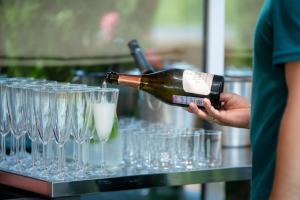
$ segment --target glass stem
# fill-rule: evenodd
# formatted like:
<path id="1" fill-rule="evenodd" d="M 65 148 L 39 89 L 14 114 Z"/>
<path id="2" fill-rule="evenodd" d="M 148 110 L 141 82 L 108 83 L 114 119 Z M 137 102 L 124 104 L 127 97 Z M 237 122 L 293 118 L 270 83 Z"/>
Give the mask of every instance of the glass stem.
<path id="1" fill-rule="evenodd" d="M 86 159 L 85 160 L 83 163 L 85 169 L 87 170 L 89 166 L 90 158 L 90 143 L 86 141 L 85 140 L 83 144 L 84 146 L 84 154 Z"/>
<path id="2" fill-rule="evenodd" d="M 100 167 L 102 171 L 103 171 L 105 167 L 105 165 L 104 161 L 105 163 L 104 159 L 105 161 L 104 156 L 104 142 L 100 142 L 101 146 L 101 151 L 100 155 L 101 153 L 100 160 Z"/>
<path id="3" fill-rule="evenodd" d="M 37 144 L 36 140 L 32 140 L 32 147 L 31 151 L 32 157 L 32 167 L 35 167 L 36 166 L 37 156 Z"/>
<path id="4" fill-rule="evenodd" d="M 20 145 L 19 143 L 20 141 L 20 137 L 17 137 L 16 140 L 16 164 L 19 165 L 20 161 L 20 154 L 19 150 L 21 149 L 19 149 Z"/>
<path id="5" fill-rule="evenodd" d="M 11 132 L 11 141 L 10 152 L 10 156 L 14 156 L 15 154 L 15 138 Z"/>
<path id="6" fill-rule="evenodd" d="M 52 140 L 48 141 L 48 142 L 46 146 L 47 151 L 46 149 L 47 153 L 47 161 L 46 159 L 47 165 L 49 163 L 53 163 L 51 161 L 52 157 L 52 153 L 51 148 L 52 150 L 51 146 L 52 148 Z"/>
<path id="7" fill-rule="evenodd" d="M 26 139 L 25 135 L 22 135 L 21 138 L 21 147 L 20 145 L 21 149 L 21 157 L 24 158 L 25 156 L 26 143 Z"/>
<path id="8" fill-rule="evenodd" d="M 43 169 L 46 170 L 47 168 L 47 148 L 46 144 L 43 143 L 43 157 L 42 155 L 43 159 Z"/>
<path id="9" fill-rule="evenodd" d="M 77 158 L 78 152 L 78 145 L 75 141 L 74 139 L 72 140 L 73 146 L 73 157 L 74 163 L 77 163 L 78 165 L 78 156 Z"/>
<path id="10" fill-rule="evenodd" d="M 3 161 L 5 161 L 6 157 L 6 148 L 5 135 L 0 135 L 2 136 L 1 139 L 1 145 L 2 153 L 1 151 L 2 155 L 3 156 L 1 156 Z"/>
<path id="11" fill-rule="evenodd" d="M 79 170 L 81 170 L 83 166 L 83 159 L 82 152 L 83 154 L 82 149 L 82 143 L 78 143 L 77 146 L 77 151 L 78 149 L 77 154 L 78 162 L 77 160 L 78 165 L 77 166 Z"/>
<path id="12" fill-rule="evenodd" d="M 63 173 L 64 161 L 64 154 L 63 156 L 64 149 L 64 145 L 59 145 L 58 151 L 59 150 L 58 154 L 59 158 L 58 157 L 59 163 L 57 164 L 59 164 L 58 168 L 59 172 L 57 173 L 61 174 Z"/>

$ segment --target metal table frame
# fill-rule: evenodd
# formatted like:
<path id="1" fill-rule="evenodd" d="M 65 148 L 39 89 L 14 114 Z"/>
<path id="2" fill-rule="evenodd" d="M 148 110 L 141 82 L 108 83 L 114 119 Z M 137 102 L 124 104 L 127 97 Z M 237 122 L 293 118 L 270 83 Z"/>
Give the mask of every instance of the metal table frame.
<path id="1" fill-rule="evenodd" d="M 86 194 L 101 192 L 126 190 L 131 189 L 146 188 L 164 186 L 178 186 L 182 185 L 215 182 L 238 181 L 251 179 L 251 157 L 249 148 L 238 148 L 236 149 L 223 149 L 223 162 L 222 167 L 201 169 L 195 171 L 173 172 L 168 172 L 153 174 L 141 174 L 127 175 L 125 171 L 114 177 L 89 179 L 90 180 L 82 180 L 67 182 L 51 182 L 5 171 L 0 171 L 0 184 L 2 184 L 18 188 L 53 198 L 59 197 L 78 196 Z"/>

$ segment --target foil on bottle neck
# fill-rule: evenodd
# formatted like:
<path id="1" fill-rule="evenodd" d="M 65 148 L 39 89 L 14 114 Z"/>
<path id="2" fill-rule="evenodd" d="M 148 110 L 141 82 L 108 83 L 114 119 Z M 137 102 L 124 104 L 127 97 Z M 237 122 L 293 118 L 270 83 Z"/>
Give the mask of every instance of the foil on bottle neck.
<path id="1" fill-rule="evenodd" d="M 131 76 L 123 75 L 119 75 L 118 82 L 119 85 L 124 85 L 129 86 L 134 88 L 139 89 L 141 81 L 141 77 L 139 76 Z"/>

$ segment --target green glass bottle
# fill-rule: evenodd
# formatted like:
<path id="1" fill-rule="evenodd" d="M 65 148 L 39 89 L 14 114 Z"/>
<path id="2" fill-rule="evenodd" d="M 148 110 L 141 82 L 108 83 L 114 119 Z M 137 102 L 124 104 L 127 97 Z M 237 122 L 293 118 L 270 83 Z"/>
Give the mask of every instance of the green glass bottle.
<path id="1" fill-rule="evenodd" d="M 203 99 L 206 98 L 210 99 L 211 103 L 215 108 L 219 109 L 221 105 L 220 100 L 220 95 L 223 91 L 224 83 L 224 76 L 215 75 L 187 70 L 177 69 L 169 69 L 167 70 L 159 71 L 154 73 L 139 75 L 135 75 L 119 74 L 112 72 L 107 73 L 106 80 L 109 83 L 123 85 L 132 87 L 149 93 L 166 103 L 173 105 L 179 106 L 186 107 L 192 102 L 196 103 L 199 107 L 203 107 Z"/>

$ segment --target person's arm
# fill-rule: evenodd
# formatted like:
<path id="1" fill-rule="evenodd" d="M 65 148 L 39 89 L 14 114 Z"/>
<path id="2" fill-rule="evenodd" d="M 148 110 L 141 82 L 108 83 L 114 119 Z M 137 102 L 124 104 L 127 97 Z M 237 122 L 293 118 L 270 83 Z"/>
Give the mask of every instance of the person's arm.
<path id="1" fill-rule="evenodd" d="M 285 71 L 286 81 L 288 89 L 288 98 L 287 103 L 281 123 L 280 128 L 278 143 L 276 166 L 275 173 L 275 177 L 274 181 L 271 195 L 270 200 L 296 200 L 300 199 L 300 61 L 296 62 L 289 63 L 285 65 Z"/>
<path id="2" fill-rule="evenodd" d="M 189 106 L 188 111 L 196 114 L 199 118 L 222 125 L 229 126 L 244 128 L 249 128 L 250 120 L 250 105 L 246 98 L 236 94 L 232 93 L 222 93 L 220 99 L 222 103 L 222 107 L 219 111 L 213 107 L 208 99 L 204 99 L 204 109 L 199 109 L 196 104 L 192 103 Z"/>

